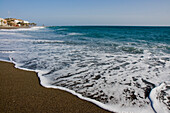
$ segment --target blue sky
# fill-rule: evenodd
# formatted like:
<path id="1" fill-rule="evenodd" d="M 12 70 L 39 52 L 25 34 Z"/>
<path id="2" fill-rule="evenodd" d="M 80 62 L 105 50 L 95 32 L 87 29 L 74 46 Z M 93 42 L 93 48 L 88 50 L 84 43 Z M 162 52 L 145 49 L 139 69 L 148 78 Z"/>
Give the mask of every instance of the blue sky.
<path id="1" fill-rule="evenodd" d="M 0 17 L 4 18 L 9 17 L 19 18 L 22 19 L 37 23 L 40 25 L 44 24 L 47 25 L 170 25 L 170 0 L 0 0 Z"/>

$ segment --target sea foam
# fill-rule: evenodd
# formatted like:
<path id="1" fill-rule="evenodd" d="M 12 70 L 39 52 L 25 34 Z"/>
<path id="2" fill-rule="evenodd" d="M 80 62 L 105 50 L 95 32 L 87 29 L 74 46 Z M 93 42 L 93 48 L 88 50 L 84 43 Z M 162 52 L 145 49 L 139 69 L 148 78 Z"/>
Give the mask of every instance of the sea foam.
<path id="1" fill-rule="evenodd" d="M 168 37 L 163 37 L 162 41 L 158 40 L 154 40 L 162 33 L 166 33 L 167 29 L 159 29 L 159 32 L 155 32 L 155 28 L 151 29 L 143 28 L 132 28 L 98 27 L 57 27 L 52 27 L 28 30 L 0 31 L 1 35 L 0 36 L 1 41 L 0 44 L 0 58 L 10 58 L 11 62 L 15 63 L 15 67 L 26 70 L 29 70 L 37 72 L 42 86 L 49 88 L 57 88 L 68 91 L 82 99 L 93 102 L 99 106 L 110 111 L 121 112 L 134 112 L 141 113 L 148 112 L 152 113 L 155 110 L 152 110 L 151 103 L 148 97 L 152 100 L 153 104 L 153 108 L 158 107 L 154 103 L 158 103 L 160 101 L 155 100 L 155 96 L 159 93 L 154 93 L 154 89 L 158 87 L 162 83 L 168 83 L 169 79 L 170 61 Z M 29 35 L 29 37 L 20 36 L 15 34 Z M 9 33 L 14 33 L 10 35 L 5 35 Z M 150 90 L 152 94 L 149 97 Z M 154 37 L 150 34 L 155 34 Z M 161 98 L 168 98 L 166 96 Z M 167 100 L 162 102 L 166 103 Z M 64 30 L 58 30 L 60 29 L 66 29 Z M 155 111 L 158 111 L 156 108 Z"/>

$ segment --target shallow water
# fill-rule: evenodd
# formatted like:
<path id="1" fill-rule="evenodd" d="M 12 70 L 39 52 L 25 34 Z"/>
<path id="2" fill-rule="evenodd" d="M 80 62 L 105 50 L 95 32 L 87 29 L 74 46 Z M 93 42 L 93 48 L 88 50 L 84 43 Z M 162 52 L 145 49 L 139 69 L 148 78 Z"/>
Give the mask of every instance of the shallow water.
<path id="1" fill-rule="evenodd" d="M 75 92 L 75 94 L 80 94 L 84 97 L 96 100 L 102 103 L 103 107 L 110 110 L 121 112 L 125 111 L 132 112 L 142 112 L 149 111 L 153 112 L 150 101 L 148 97 L 151 90 L 164 82 L 169 86 L 170 76 L 170 27 L 127 27 L 97 26 L 56 26 L 52 27 L 38 27 L 27 29 L 0 30 L 0 60 L 9 60 L 16 63 L 18 67 L 31 70 L 40 70 L 37 72 L 44 72 L 40 78 L 43 85 L 43 82 L 53 87 L 57 86 L 66 88 Z M 162 105 L 168 108 L 165 101 Z M 166 93 L 167 98 L 170 94 Z M 160 99 L 160 103 L 164 101 Z"/>

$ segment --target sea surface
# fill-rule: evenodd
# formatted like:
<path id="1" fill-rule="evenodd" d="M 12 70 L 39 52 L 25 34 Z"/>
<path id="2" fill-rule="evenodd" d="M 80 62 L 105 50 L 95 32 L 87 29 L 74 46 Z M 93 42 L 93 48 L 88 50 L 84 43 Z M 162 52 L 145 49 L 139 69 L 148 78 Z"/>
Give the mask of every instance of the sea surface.
<path id="1" fill-rule="evenodd" d="M 17 68 L 36 71 L 40 79 L 41 84 L 46 87 L 59 88 L 68 91 L 81 98 L 94 103 L 105 109 L 122 113 L 150 113 L 154 112 L 161 113 L 170 113 L 170 27 L 142 27 L 134 26 L 136 27 L 124 26 L 53 26 L 51 27 L 36 27 L 25 29 L 0 30 L 0 58 L 1 60 L 15 63 Z"/>

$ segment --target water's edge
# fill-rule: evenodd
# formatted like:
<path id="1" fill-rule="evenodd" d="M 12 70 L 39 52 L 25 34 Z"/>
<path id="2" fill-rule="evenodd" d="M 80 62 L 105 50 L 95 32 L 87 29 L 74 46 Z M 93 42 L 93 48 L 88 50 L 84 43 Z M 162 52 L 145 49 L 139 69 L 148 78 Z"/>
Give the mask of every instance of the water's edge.
<path id="1" fill-rule="evenodd" d="M 77 93 L 74 91 L 67 88 L 62 87 L 58 86 L 53 86 L 49 84 L 47 79 L 45 77 L 41 76 L 47 72 L 44 72 L 40 70 L 33 70 L 19 67 L 19 65 L 11 59 L 9 60 L 11 61 L 5 60 L 0 59 L 0 61 L 6 62 L 14 64 L 14 68 L 26 71 L 30 71 L 38 73 L 36 74 L 37 76 L 40 80 L 40 84 L 42 87 L 49 88 L 57 89 L 65 91 L 70 93 L 75 96 L 76 96 L 81 99 L 92 103 L 105 110 L 112 112 L 120 112 L 118 113 L 122 112 L 121 113 L 125 112 L 129 113 L 133 113 L 133 112 L 126 109 L 122 109 L 123 110 L 119 111 L 120 109 L 117 109 L 110 105 L 111 106 L 107 105 L 106 105 L 100 102 L 93 99 L 88 98 L 81 95 L 82 94 Z M 154 110 L 156 109 L 154 108 L 150 93 L 151 93 L 154 88 L 152 88 L 149 94 L 149 97 L 148 97 L 150 101 L 151 105 L 151 107 L 155 113 L 158 113 Z"/>
<path id="2" fill-rule="evenodd" d="M 13 63 L 15 68 L 35 72 L 39 79 L 39 84 L 46 88 L 53 88 L 63 90 L 77 96 L 79 98 L 91 102 L 104 109 L 120 113 L 161 113 L 166 111 L 163 109 L 164 105 L 170 110 L 168 102 L 170 91 L 168 88 L 170 87 L 169 73 L 170 61 L 169 57 L 170 49 L 169 42 L 170 44 L 169 29 L 161 28 L 125 27 L 87 27 L 68 27 L 70 26 L 64 27 L 54 26 L 42 29 L 40 27 L 28 29 L 6 30 L 0 30 L 0 36 L 2 40 L 0 42 L 0 61 L 6 60 L 8 62 Z M 163 83 L 167 83 L 167 90 L 158 87 Z M 166 84 L 164 88 L 166 89 Z"/>
<path id="3" fill-rule="evenodd" d="M 79 98 L 83 100 L 85 100 L 92 103 L 105 110 L 107 110 L 111 112 L 114 112 L 114 109 L 111 108 L 111 106 L 109 107 L 102 103 L 98 101 L 85 97 L 84 97 L 80 94 L 79 94 L 74 91 L 63 87 L 57 86 L 53 86 L 49 84 L 48 83 L 45 77 L 42 76 L 42 74 L 45 74 L 40 70 L 33 70 L 24 68 L 20 68 L 15 62 L 10 60 L 11 61 L 5 60 L 0 59 L 0 61 L 6 62 L 14 64 L 14 68 L 26 71 L 36 72 L 38 74 L 36 74 L 37 76 L 40 80 L 40 85 L 46 88 L 50 88 L 62 90 L 70 93 Z"/>

